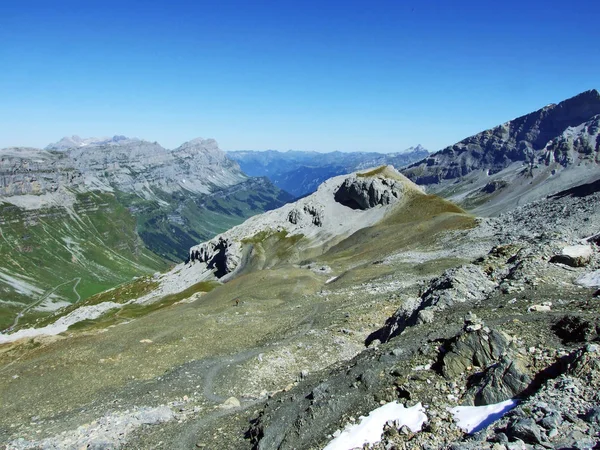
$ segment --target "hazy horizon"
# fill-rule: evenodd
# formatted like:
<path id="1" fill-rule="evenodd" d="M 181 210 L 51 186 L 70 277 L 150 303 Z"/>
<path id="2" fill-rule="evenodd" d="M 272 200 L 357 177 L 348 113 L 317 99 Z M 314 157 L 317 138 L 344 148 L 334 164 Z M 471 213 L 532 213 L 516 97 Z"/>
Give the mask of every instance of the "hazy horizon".
<path id="1" fill-rule="evenodd" d="M 590 89 L 600 89 L 600 59 L 593 56 L 600 34 L 597 22 L 600 5 L 587 0 L 552 5 L 537 0 L 525 4 L 511 0 L 499 7 L 472 1 L 446 3 L 430 0 L 414 3 L 383 1 L 370 5 L 358 1 L 256 2 L 204 2 L 160 1 L 149 4 L 114 0 L 81 2 L 72 0 L 52 2 L 33 0 L 0 5 L 0 59 L 3 69 L 0 75 L 0 148 L 15 146 L 43 147 L 73 133 L 83 137 L 121 134 L 158 142 L 169 149 L 195 137 L 215 138 L 223 150 L 264 149 L 319 151 L 354 151 L 397 152 L 418 144 L 434 152 L 476 133 Z"/>

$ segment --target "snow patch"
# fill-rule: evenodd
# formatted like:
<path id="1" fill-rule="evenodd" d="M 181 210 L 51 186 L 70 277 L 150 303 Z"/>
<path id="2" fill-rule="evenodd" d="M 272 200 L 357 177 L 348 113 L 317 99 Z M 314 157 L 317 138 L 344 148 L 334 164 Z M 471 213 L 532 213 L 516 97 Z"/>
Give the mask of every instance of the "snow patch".
<path id="1" fill-rule="evenodd" d="M 586 258 L 592 257 L 593 251 L 590 245 L 575 245 L 571 246 L 567 246 L 562 249 L 562 254 L 573 258 L 577 258 L 581 257 Z"/>
<path id="2" fill-rule="evenodd" d="M 124 305 L 112 302 L 104 302 L 96 305 L 84 306 L 78 308 L 64 317 L 60 317 L 57 321 L 50 325 L 39 328 L 31 328 L 23 329 L 11 334 L 4 334 L 0 333 L 0 344 L 10 343 L 23 338 L 31 338 L 43 335 L 56 335 L 67 331 L 70 326 L 81 321 L 91 319 L 96 319 L 110 309 L 119 308 Z"/>
<path id="3" fill-rule="evenodd" d="M 472 434 L 485 428 L 492 423 L 498 420 L 508 412 L 518 405 L 518 401 L 510 399 L 500 403 L 482 406 L 458 406 L 447 410 L 453 415 L 458 427 L 467 433 Z"/>
<path id="4" fill-rule="evenodd" d="M 327 280 L 325 284 L 329 284 L 329 283 L 333 282 L 339 278 L 338 276 L 333 276 L 335 277 L 332 277 Z"/>
<path id="5" fill-rule="evenodd" d="M 37 295 L 41 295 L 43 292 L 43 290 L 32 284 L 24 280 L 24 278 L 31 280 L 31 278 L 23 276 L 13 275 L 0 271 L 0 283 L 4 283 L 9 285 L 18 293 L 29 297 L 33 297 Z"/>
<path id="6" fill-rule="evenodd" d="M 328 444 L 324 450 L 348 450 L 359 447 L 360 449 L 365 444 L 374 444 L 380 441 L 384 426 L 389 421 L 398 421 L 400 427 L 405 425 L 414 432 L 420 431 L 423 425 L 427 420 L 424 407 L 419 403 L 409 408 L 405 408 L 403 405 L 396 402 L 392 402 L 370 412 L 367 417 L 361 417 L 360 423 L 347 426 L 342 433 Z"/>

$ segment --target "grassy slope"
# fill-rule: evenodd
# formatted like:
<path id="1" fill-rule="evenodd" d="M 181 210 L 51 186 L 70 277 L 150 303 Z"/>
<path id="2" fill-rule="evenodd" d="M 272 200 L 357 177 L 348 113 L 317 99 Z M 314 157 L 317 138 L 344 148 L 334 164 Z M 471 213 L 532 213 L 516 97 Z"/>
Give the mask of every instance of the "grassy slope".
<path id="1" fill-rule="evenodd" d="M 179 261 L 185 258 L 190 247 L 234 226 L 253 215 L 277 207 L 290 200 L 288 194 L 261 180 L 250 180 L 246 183 L 209 195 L 202 196 L 185 192 L 159 195 L 168 205 L 119 192 L 115 195 L 95 192 L 78 195 L 74 216 L 61 208 L 49 208 L 39 211 L 25 211 L 8 204 L 0 205 L 0 258 L 0 271 L 11 276 L 17 276 L 38 289 L 34 292 L 21 292 L 0 280 L 0 331 L 12 324 L 15 317 L 25 306 L 35 304 L 51 293 L 68 302 L 82 300 L 138 276 L 166 268 L 166 264 L 157 254 L 166 260 Z M 18 322 L 22 326 L 47 316 L 47 312 L 35 312 L 32 307 Z M 115 294 L 118 301 L 130 297 L 119 291 Z M 137 292 L 138 282 L 134 282 L 132 292 Z"/>
<path id="2" fill-rule="evenodd" d="M 32 295 L 18 292 L 6 283 L 0 284 L 0 299 L 21 304 L 0 303 L 0 329 L 9 325 L 23 306 L 36 302 L 51 289 L 63 283 L 53 293 L 70 302 L 78 301 L 77 293 L 82 299 L 129 280 L 135 276 L 166 268 L 165 263 L 145 248 L 135 231 L 136 224 L 135 219 L 124 207 L 120 205 L 112 194 L 102 193 L 78 194 L 73 216 L 61 208 L 49 208 L 39 211 L 26 211 L 11 205 L 0 204 L 1 227 L 3 236 L 0 247 L 0 270 L 13 276 L 27 277 L 27 281 L 37 287 L 42 292 Z M 42 315 L 31 311 L 23 318 L 24 322 Z M 76 286 L 76 294 L 74 288 L 78 278 L 82 278 Z"/>
<path id="3" fill-rule="evenodd" d="M 268 270 L 261 270 L 262 264 L 250 265 L 253 269 L 221 286 L 196 286 L 174 299 L 166 298 L 155 307 L 145 310 L 125 310 L 72 328 L 73 338 L 48 338 L 48 346 L 42 338 L 37 347 L 16 344 L 3 347 L 0 352 L 0 367 L 4 367 L 5 377 L 0 379 L 2 400 L 12 421 L 27 420 L 31 414 L 29 408 L 22 405 L 36 404 L 39 416 L 58 418 L 59 411 L 72 411 L 72 417 L 78 418 L 86 404 L 110 393 L 118 397 L 131 385 L 163 375 L 166 371 L 191 361 L 239 352 L 276 342 L 306 327 L 321 329 L 332 327 L 336 330 L 344 325 L 346 311 L 363 311 L 363 297 L 349 297 L 344 289 L 367 280 L 380 278 L 399 268 L 385 264 L 374 264 L 386 255 L 407 249 L 423 249 L 435 244 L 440 233 L 472 226 L 474 220 L 452 204 L 435 197 L 416 194 L 408 199 L 405 205 L 376 226 L 358 232 L 344 240 L 321 256 L 311 260 L 316 264 L 331 264 L 336 275 L 343 271 L 340 281 L 325 285 L 331 274 L 317 274 L 309 270 L 295 267 L 291 264 L 307 257 L 305 253 L 290 253 L 294 244 L 303 244 L 304 238 L 288 236 L 283 233 L 257 235 L 245 243 L 259 250 L 254 255 L 268 260 L 274 257 L 279 261 Z M 392 311 L 367 304 L 365 322 L 380 322 Z M 213 289 L 193 303 L 178 303 L 185 295 Z M 139 281 L 137 286 L 124 287 L 124 293 L 143 288 Z M 423 267 L 403 267 L 402 270 L 420 272 Z M 10 376 L 19 373 L 19 383 L 12 383 Z M 104 333 L 97 329 L 121 324 Z M 319 294 L 324 288 L 331 292 L 327 297 Z M 88 369 L 90 361 L 96 362 L 93 372 Z M 427 268 L 434 274 L 440 269 L 436 266 Z M 320 351 L 317 334 L 314 351 Z M 236 297 L 242 301 L 239 307 L 234 307 Z M 86 420 L 93 420 L 95 412 L 90 412 Z M 70 412 L 58 422 L 65 424 Z M 108 292 L 103 298 L 110 301 Z"/>

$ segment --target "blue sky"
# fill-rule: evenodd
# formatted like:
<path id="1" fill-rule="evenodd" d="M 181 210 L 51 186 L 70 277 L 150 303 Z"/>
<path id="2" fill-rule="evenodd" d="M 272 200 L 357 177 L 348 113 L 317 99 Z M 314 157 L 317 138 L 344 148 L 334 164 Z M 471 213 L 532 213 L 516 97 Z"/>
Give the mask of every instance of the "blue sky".
<path id="1" fill-rule="evenodd" d="M 600 2 L 596 1 L 411 1 L 216 1 L 53 1 L 5 0 L 0 3 L 0 148 L 14 145 L 43 146 L 66 135 L 95 136 L 121 134 L 143 138 L 172 147 L 197 136 L 216 138 L 223 149 L 295 149 L 325 151 L 397 151 L 419 143 L 434 151 L 477 132 L 588 89 L 600 89 Z"/>

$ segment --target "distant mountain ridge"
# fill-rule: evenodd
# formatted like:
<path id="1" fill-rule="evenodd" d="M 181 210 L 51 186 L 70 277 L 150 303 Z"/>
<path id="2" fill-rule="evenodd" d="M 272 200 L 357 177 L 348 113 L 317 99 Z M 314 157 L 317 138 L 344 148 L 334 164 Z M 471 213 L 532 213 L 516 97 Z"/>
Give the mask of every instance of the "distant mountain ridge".
<path id="1" fill-rule="evenodd" d="M 402 173 L 418 184 L 427 185 L 429 190 L 439 193 L 468 207 L 483 207 L 493 197 L 493 202 L 506 206 L 511 202 L 522 198 L 529 200 L 597 178 L 600 174 L 600 93 L 596 90 L 589 90 L 557 104 L 550 104 L 538 110 L 467 138 L 403 169 Z"/>
<path id="2" fill-rule="evenodd" d="M 399 152 L 386 154 L 369 152 L 342 152 L 338 151 L 326 153 L 307 151 L 289 150 L 285 152 L 274 150 L 258 151 L 252 150 L 230 151 L 226 154 L 239 163 L 242 170 L 250 176 L 267 176 L 277 186 L 298 197 L 314 192 L 321 183 L 330 178 L 366 168 L 387 165 L 392 165 L 398 168 L 427 156 L 429 152 L 420 145 Z"/>
<path id="3" fill-rule="evenodd" d="M 121 145 L 127 144 L 136 141 L 140 140 L 136 138 L 131 138 L 121 135 L 116 135 L 112 137 L 104 137 L 98 138 L 94 137 L 86 138 L 82 138 L 76 135 L 64 137 L 56 143 L 52 143 L 46 146 L 44 150 L 55 150 L 60 151 L 88 146 Z"/>

